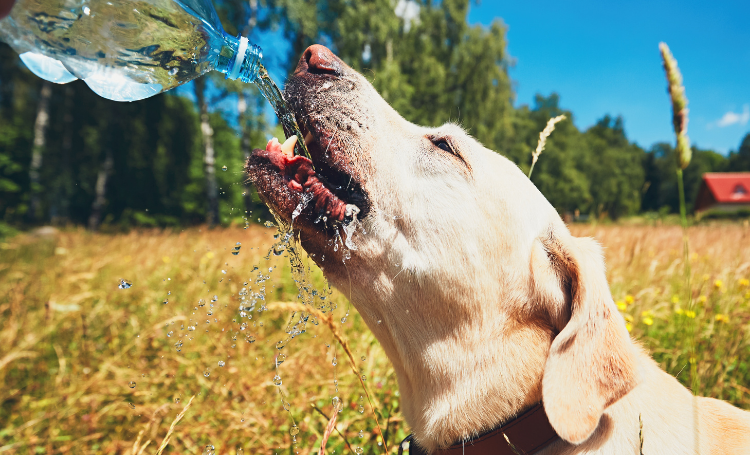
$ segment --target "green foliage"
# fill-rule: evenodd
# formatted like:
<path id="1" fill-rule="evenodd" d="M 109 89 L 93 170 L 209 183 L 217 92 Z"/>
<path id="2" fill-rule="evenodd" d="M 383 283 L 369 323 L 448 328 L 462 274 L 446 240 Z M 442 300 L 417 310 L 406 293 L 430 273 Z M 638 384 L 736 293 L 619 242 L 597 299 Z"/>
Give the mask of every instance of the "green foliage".
<path id="1" fill-rule="evenodd" d="M 735 172 L 750 172 L 750 132 L 743 139 L 737 152 L 731 152 L 728 158 L 727 168 Z"/>

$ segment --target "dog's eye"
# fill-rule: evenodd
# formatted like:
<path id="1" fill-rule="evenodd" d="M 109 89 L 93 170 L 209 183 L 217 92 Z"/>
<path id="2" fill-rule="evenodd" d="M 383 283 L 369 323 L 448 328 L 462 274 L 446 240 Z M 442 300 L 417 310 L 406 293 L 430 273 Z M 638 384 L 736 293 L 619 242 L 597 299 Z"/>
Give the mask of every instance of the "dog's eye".
<path id="1" fill-rule="evenodd" d="M 442 139 L 438 139 L 433 141 L 433 144 L 437 147 L 445 151 L 450 153 L 455 154 L 455 153 L 450 145 L 446 140 Z"/>

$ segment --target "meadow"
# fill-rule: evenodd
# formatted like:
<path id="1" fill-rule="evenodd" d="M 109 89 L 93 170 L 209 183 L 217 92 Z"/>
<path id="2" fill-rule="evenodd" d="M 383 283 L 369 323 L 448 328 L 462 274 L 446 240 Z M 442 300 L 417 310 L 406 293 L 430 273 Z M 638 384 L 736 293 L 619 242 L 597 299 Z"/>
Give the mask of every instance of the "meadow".
<path id="1" fill-rule="evenodd" d="M 320 271 L 302 256 L 317 291 L 315 311 L 304 324 L 298 289 L 287 256 L 270 253 L 276 228 L 255 225 L 220 229 L 193 228 L 180 231 L 143 230 L 122 234 L 95 234 L 80 230 L 18 235 L 0 240 L 0 453 L 143 454 L 163 453 L 198 454 L 317 454 L 336 402 L 341 409 L 326 445 L 326 453 L 386 453 L 396 453 L 396 445 L 410 432 L 399 412 L 399 395 L 394 372 L 379 345 L 343 294 L 327 288 Z M 716 397 L 750 410 L 750 226 L 746 223 L 691 226 L 692 305 L 685 286 L 681 231 L 678 226 L 572 225 L 574 235 L 595 237 L 604 245 L 612 294 L 633 337 L 643 344 L 664 368 L 687 385 L 694 384 L 698 394 Z M 240 306 L 253 308 L 240 315 Z"/>

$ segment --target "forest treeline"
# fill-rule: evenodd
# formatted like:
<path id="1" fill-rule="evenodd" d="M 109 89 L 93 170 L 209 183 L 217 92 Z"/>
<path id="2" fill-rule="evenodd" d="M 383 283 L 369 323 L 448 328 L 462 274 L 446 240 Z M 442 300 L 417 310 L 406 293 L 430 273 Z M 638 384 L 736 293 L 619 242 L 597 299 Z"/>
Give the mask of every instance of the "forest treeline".
<path id="1" fill-rule="evenodd" d="M 400 0 L 394 8 L 392 0 L 219 0 L 214 2 L 229 33 L 257 34 L 275 30 L 289 45 L 285 55 L 267 48 L 265 54 L 291 71 L 305 47 L 318 41 L 332 48 L 342 59 L 369 79 L 384 98 L 407 119 L 423 125 L 438 125 L 449 121 L 458 123 L 489 148 L 498 151 L 527 171 L 539 134 L 549 118 L 565 113 L 568 119 L 558 124 L 531 178 L 559 212 L 578 212 L 600 218 L 614 219 L 643 212 L 677 212 L 678 204 L 674 151 L 669 138 L 646 149 L 627 139 L 623 118 L 604 114 L 596 124 L 582 132 L 574 124 L 574 113 L 561 108 L 559 95 L 537 96 L 533 105 L 515 108 L 506 47 L 506 28 L 499 19 L 489 27 L 468 25 L 467 16 L 470 0 Z M 263 147 L 269 136 L 281 134 L 267 115 L 266 103 L 252 85 L 230 82 L 211 74 L 177 91 L 134 103 L 117 103 L 100 98 L 79 81 L 65 85 L 48 84 L 32 75 L 8 46 L 0 42 L 0 220 L 7 225 L 76 224 L 90 227 L 171 226 L 253 221 L 266 213 L 253 189 L 246 185 L 241 166 L 252 147 Z M 750 133 L 728 157 L 694 146 L 692 164 L 684 171 L 688 207 L 693 205 L 704 171 L 750 171 Z M 669 104 L 665 95 L 664 122 L 670 122 Z M 661 64 L 654 45 L 654 65 Z"/>

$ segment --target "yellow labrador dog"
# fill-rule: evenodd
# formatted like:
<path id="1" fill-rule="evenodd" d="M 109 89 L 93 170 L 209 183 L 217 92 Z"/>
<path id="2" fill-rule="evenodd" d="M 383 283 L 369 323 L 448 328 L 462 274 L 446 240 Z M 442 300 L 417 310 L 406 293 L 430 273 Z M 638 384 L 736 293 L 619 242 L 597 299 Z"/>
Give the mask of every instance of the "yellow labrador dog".
<path id="1" fill-rule="evenodd" d="M 273 139 L 264 150 L 255 150 L 245 168 L 265 202 L 293 226 L 306 250 L 332 283 L 350 298 L 387 353 L 397 372 L 404 416 L 413 430 L 412 453 L 639 454 L 639 421 L 643 421 L 643 454 L 750 454 L 750 414 L 715 399 L 695 397 L 674 378 L 664 372 L 630 337 L 609 293 L 601 247 L 590 238 L 573 238 L 555 210 L 515 164 L 481 145 L 455 124 L 428 129 L 408 122 L 392 109 L 366 80 L 321 45 L 308 48 L 284 91 L 301 127 L 313 160 L 292 154 L 293 140 L 282 145 Z M 310 202 L 300 211 L 303 194 Z"/>

